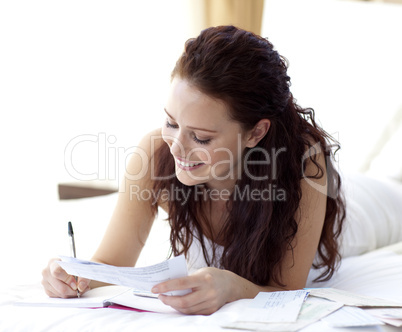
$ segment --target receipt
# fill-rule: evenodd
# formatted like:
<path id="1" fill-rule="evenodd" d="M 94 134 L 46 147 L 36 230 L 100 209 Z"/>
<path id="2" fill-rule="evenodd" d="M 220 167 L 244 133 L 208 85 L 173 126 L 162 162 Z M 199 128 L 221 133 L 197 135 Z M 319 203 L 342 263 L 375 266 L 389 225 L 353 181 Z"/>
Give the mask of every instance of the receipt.
<path id="1" fill-rule="evenodd" d="M 120 267 L 77 259 L 72 257 L 60 256 L 61 260 L 58 263 L 68 274 L 89 279 L 117 285 L 130 287 L 143 292 L 150 292 L 153 286 L 159 283 L 173 279 L 187 276 L 188 275 L 186 262 L 184 256 L 181 255 L 151 266 L 134 268 L 135 267 Z M 184 295 L 190 293 L 192 290 L 175 290 L 164 295 Z"/>
<path id="2" fill-rule="evenodd" d="M 264 322 L 268 323 L 287 322 L 296 322 L 300 310 L 309 292 L 304 290 L 297 290 L 295 291 L 264 292 L 261 292 L 257 295 L 246 309 L 244 317 L 242 317 L 241 321 Z"/>

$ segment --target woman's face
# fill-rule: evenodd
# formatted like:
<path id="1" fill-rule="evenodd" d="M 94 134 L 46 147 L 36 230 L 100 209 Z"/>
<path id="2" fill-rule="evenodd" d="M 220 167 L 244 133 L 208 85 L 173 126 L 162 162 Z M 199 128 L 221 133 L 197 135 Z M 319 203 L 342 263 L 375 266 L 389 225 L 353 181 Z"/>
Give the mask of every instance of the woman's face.
<path id="1" fill-rule="evenodd" d="M 191 85 L 185 80 L 175 77 L 172 82 L 165 108 L 166 119 L 162 131 L 163 140 L 169 145 L 171 154 L 175 160 L 175 170 L 177 178 L 185 185 L 206 184 L 211 188 L 232 190 L 235 182 L 240 175 L 241 156 L 246 146 L 246 141 L 240 124 L 230 119 L 226 105 L 222 101 L 214 99 L 204 94 Z"/>

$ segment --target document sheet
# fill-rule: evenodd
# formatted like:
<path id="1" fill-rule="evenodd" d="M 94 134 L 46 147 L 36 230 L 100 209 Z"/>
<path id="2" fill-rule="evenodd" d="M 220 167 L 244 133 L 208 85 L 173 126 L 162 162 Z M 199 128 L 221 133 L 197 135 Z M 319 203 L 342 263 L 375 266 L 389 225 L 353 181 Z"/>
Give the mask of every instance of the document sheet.
<path id="1" fill-rule="evenodd" d="M 332 327 L 355 327 L 370 326 L 383 325 L 385 324 L 365 311 L 357 307 L 342 307 L 341 309 L 330 315 L 322 319 L 325 323 Z"/>
<path id="2" fill-rule="evenodd" d="M 300 310 L 305 299 L 308 294 L 308 292 L 304 290 L 298 290 L 296 291 L 263 292 L 261 292 L 254 298 L 246 312 L 245 319 L 242 320 L 257 322 L 294 322 L 297 318 Z"/>
<path id="3" fill-rule="evenodd" d="M 366 309 L 366 313 L 367 312 L 373 316 L 390 325 L 398 327 L 402 327 L 402 308 L 382 308 L 380 309 Z"/>
<path id="4" fill-rule="evenodd" d="M 59 264 L 66 272 L 72 275 L 117 285 L 130 287 L 142 292 L 151 294 L 151 288 L 157 284 L 165 281 L 177 278 L 184 277 L 188 275 L 186 262 L 184 256 L 181 255 L 158 264 L 146 267 L 120 267 L 92 262 L 64 256 L 60 256 L 61 260 Z M 166 295 L 184 295 L 192 291 L 190 290 L 179 290 L 166 293 Z"/>
<path id="5" fill-rule="evenodd" d="M 296 321 L 287 323 L 266 323 L 246 321 L 240 320 L 226 325 L 227 328 L 249 330 L 266 331 L 275 332 L 279 331 L 281 332 L 286 331 L 290 332 L 297 331 L 307 326 L 336 311 L 343 306 L 342 304 L 319 298 L 310 297 L 312 298 L 307 298 L 303 304 Z"/>
<path id="6" fill-rule="evenodd" d="M 362 295 L 346 291 L 332 288 L 309 288 L 310 296 L 312 296 L 324 298 L 341 303 L 348 306 L 367 307 L 391 307 L 393 308 L 402 307 L 402 303 L 398 303 L 393 301 L 367 296 Z"/>
<path id="7" fill-rule="evenodd" d="M 107 286 L 105 287 L 100 287 L 92 289 L 83 294 L 82 294 L 80 298 L 52 298 L 47 295 L 43 292 L 40 294 L 20 300 L 15 303 L 16 306 L 30 306 L 53 307 L 93 308 L 99 308 L 105 306 L 105 301 L 109 298 L 114 297 L 123 293 L 130 289 L 130 288 L 119 286 Z"/>

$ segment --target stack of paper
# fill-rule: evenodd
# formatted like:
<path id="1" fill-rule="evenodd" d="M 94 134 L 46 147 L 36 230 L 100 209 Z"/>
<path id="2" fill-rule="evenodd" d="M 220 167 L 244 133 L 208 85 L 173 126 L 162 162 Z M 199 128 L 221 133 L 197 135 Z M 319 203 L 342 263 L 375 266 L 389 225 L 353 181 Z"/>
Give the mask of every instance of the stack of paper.
<path id="1" fill-rule="evenodd" d="M 383 325 L 385 323 L 397 326 L 402 326 L 402 303 L 398 303 L 329 288 L 310 289 L 295 291 L 273 292 L 260 292 L 247 309 L 244 316 L 239 320 L 224 326 L 229 328 L 264 331 L 297 331 L 320 320 L 332 327 L 354 327 Z M 366 311 L 361 308 L 372 308 Z"/>
<path id="2" fill-rule="evenodd" d="M 396 302 L 373 297 L 369 296 L 366 296 L 337 289 L 329 288 L 312 288 L 308 289 L 311 296 L 319 297 L 338 302 L 348 306 L 360 307 L 369 308 L 382 307 L 386 307 L 395 308 L 402 307 L 402 304 Z"/>
<path id="3" fill-rule="evenodd" d="M 312 297 L 308 297 L 309 292 L 304 290 L 297 291 L 271 292 L 260 292 L 247 309 L 242 319 L 231 324 L 227 324 L 225 327 L 229 328 L 250 330 L 267 331 L 297 331 L 317 321 L 342 307 L 342 304 L 322 299 Z"/>
<path id="4" fill-rule="evenodd" d="M 338 327 L 358 326 L 383 325 L 384 323 L 395 326 L 402 326 L 402 303 L 399 303 L 382 299 L 353 293 L 341 290 L 329 288 L 315 288 L 310 290 L 310 295 L 317 297 L 324 298 L 341 303 L 348 307 L 343 308 L 339 312 L 325 319 L 326 323 Z M 338 314 L 344 314 L 341 318 Z M 374 324 L 377 320 L 378 324 Z"/>

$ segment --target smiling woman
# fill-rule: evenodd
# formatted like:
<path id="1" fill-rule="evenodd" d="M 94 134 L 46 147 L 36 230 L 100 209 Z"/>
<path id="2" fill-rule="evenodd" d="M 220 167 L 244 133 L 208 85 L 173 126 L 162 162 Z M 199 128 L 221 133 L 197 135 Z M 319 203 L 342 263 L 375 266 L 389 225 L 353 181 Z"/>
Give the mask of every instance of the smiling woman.
<path id="1" fill-rule="evenodd" d="M 339 256 L 337 239 L 341 232 L 345 213 L 343 200 L 340 194 L 340 178 L 332 164 L 331 137 L 315 123 L 313 111 L 297 105 L 289 89 L 290 83 L 286 62 L 274 49 L 269 41 L 254 34 L 232 26 L 219 26 L 204 30 L 197 38 L 188 40 L 184 51 L 173 70 L 171 85 L 164 111 L 165 121 L 162 128 L 154 131 L 144 137 L 137 148 L 141 153 L 133 153 L 126 175 L 120 190 L 118 202 L 103 240 L 93 258 L 94 261 L 120 266 L 131 266 L 135 264 L 148 236 L 159 207 L 167 212 L 170 229 L 171 248 L 174 255 L 185 254 L 191 272 L 190 276 L 172 280 L 156 285 L 153 290 L 163 302 L 184 313 L 191 314 L 210 314 L 226 303 L 245 298 L 254 298 L 259 291 L 291 290 L 304 287 L 311 267 L 322 268 L 316 280 L 327 280 L 332 276 Z M 73 276 L 68 275 L 52 260 L 44 271 L 43 285 L 50 296 L 74 297 L 77 287 L 81 293 L 100 284 L 80 277 L 76 284 Z M 166 291 L 192 289 L 192 293 L 182 296 L 165 296 Z"/>

